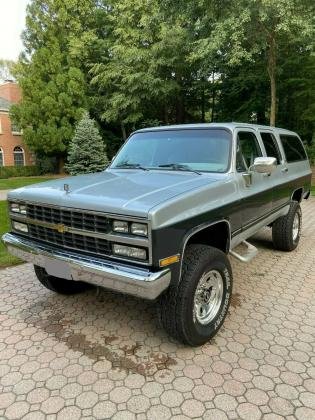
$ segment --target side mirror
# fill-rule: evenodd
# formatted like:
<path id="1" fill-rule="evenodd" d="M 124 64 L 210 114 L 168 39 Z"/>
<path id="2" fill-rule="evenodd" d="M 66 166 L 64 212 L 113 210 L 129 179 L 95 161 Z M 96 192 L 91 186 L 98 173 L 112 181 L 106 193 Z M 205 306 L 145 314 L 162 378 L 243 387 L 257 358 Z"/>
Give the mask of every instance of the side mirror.
<path id="1" fill-rule="evenodd" d="M 277 163 L 277 162 L 276 158 L 272 157 L 259 157 L 255 158 L 254 163 L 249 169 L 253 171 L 259 173 L 271 174 L 276 167 Z"/>

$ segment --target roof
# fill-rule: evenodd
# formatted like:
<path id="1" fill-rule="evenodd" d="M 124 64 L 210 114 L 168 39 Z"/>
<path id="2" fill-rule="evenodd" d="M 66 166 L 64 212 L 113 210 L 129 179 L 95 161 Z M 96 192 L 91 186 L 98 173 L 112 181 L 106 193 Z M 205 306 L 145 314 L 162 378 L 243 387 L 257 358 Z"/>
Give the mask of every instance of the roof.
<path id="1" fill-rule="evenodd" d="M 184 129 L 190 129 L 213 128 L 224 128 L 233 131 L 237 128 L 250 128 L 255 130 L 262 129 L 273 129 L 273 130 L 290 132 L 292 131 L 281 128 L 263 125 L 244 123 L 238 122 L 223 122 L 221 123 L 204 123 L 188 124 L 170 125 L 154 127 L 150 127 L 137 130 L 136 132 L 155 131 L 165 130 Z"/>
<path id="2" fill-rule="evenodd" d="M 0 97 L 0 110 L 9 111 L 9 109 L 12 104 L 11 102 L 6 99 L 2 97 Z"/>

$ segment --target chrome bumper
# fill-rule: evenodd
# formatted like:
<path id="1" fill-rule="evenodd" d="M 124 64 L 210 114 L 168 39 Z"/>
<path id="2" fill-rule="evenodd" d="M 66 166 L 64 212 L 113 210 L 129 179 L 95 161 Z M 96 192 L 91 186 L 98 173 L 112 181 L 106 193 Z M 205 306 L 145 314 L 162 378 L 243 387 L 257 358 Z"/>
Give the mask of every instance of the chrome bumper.
<path id="1" fill-rule="evenodd" d="M 60 267 L 68 274 L 63 277 L 75 281 L 82 281 L 109 289 L 139 297 L 152 300 L 159 296 L 169 285 L 171 278 L 171 273 L 169 269 L 165 269 L 157 272 L 152 272 L 144 268 L 138 268 L 92 257 L 87 257 L 70 251 L 58 250 L 48 245 L 42 245 L 30 239 L 23 238 L 13 234 L 9 233 L 3 235 L 2 239 L 9 252 L 23 260 L 39 266 L 45 268 L 48 274 L 58 277 L 62 277 Z"/>

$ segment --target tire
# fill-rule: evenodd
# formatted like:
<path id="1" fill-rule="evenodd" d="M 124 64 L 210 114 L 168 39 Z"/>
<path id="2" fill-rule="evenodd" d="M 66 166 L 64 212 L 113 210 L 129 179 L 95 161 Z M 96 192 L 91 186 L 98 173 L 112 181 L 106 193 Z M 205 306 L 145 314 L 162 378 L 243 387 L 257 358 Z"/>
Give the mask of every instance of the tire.
<path id="1" fill-rule="evenodd" d="M 92 285 L 79 281 L 75 281 L 58 278 L 47 274 L 46 270 L 44 268 L 34 265 L 34 270 L 37 277 L 41 284 L 48 289 L 54 292 L 61 294 L 68 295 L 80 293 L 89 289 L 93 287 Z"/>
<path id="2" fill-rule="evenodd" d="M 299 202 L 294 201 L 290 203 L 290 208 L 288 214 L 279 218 L 273 223 L 272 230 L 272 236 L 274 247 L 279 250 L 286 251 L 290 251 L 294 250 L 297 246 L 299 242 L 301 234 L 302 218 L 302 214 Z"/>
<path id="3" fill-rule="evenodd" d="M 182 269 L 182 275 L 179 283 L 176 287 L 172 286 L 159 298 L 158 305 L 158 314 L 160 322 L 170 336 L 186 344 L 193 346 L 198 346 L 204 344 L 216 334 L 222 325 L 227 314 L 230 303 L 232 292 L 232 272 L 230 263 L 226 255 L 221 251 L 212 247 L 198 244 L 194 244 L 187 247 L 184 257 Z M 216 290 L 219 298 L 215 299 L 216 304 L 212 308 L 207 317 L 207 310 L 203 311 L 200 309 L 208 307 L 203 305 L 195 306 L 200 300 L 207 305 L 203 300 L 212 302 L 211 297 Z M 213 287 L 206 290 L 197 297 L 196 290 L 202 290 L 198 286 L 201 282 L 206 281 L 207 277 L 209 282 L 203 284 L 211 284 L 212 282 Z"/>

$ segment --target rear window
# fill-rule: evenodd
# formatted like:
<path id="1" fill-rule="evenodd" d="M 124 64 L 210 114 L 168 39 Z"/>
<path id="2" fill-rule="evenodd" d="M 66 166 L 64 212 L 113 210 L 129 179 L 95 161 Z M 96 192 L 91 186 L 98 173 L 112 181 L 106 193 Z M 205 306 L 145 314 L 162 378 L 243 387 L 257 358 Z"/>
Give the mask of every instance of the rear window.
<path id="1" fill-rule="evenodd" d="M 297 136 L 291 135 L 280 135 L 280 137 L 286 157 L 288 163 L 293 162 L 305 160 L 307 159 L 307 156 L 303 145 L 301 141 Z"/>

